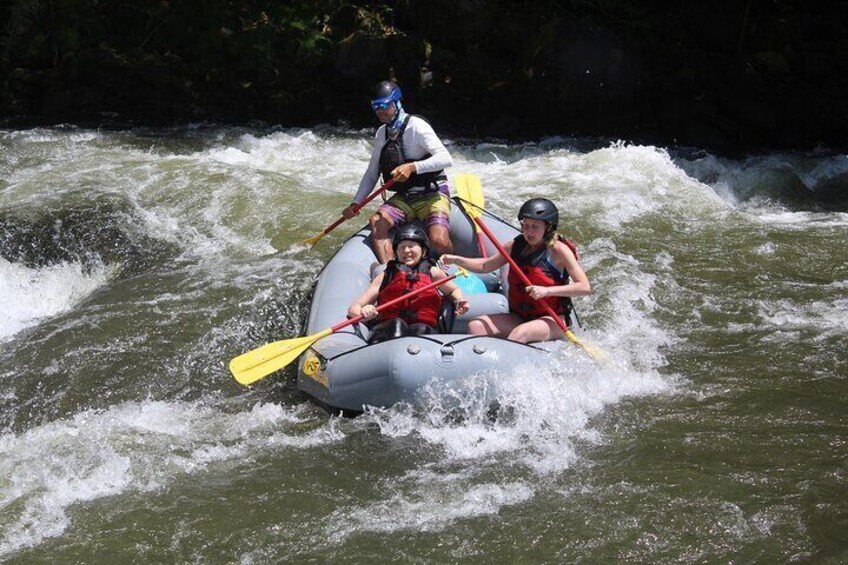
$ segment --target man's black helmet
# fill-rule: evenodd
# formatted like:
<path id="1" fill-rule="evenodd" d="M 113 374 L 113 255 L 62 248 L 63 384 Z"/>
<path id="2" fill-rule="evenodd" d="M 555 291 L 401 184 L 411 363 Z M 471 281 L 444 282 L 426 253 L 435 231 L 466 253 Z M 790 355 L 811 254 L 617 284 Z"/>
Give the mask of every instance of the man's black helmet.
<path id="1" fill-rule="evenodd" d="M 393 249 L 396 253 L 399 245 L 402 240 L 410 240 L 415 241 L 421 244 L 425 255 L 429 252 L 429 239 L 425 231 L 419 226 L 412 224 L 406 224 L 396 230 L 393 239 Z"/>
<path id="2" fill-rule="evenodd" d="M 544 198 L 534 198 L 524 203 L 519 210 L 518 217 L 519 221 L 526 218 L 540 220 L 550 224 L 546 231 L 553 232 L 558 227 L 558 210 L 555 204 L 549 200 Z"/>
<path id="3" fill-rule="evenodd" d="M 371 93 L 371 99 L 372 103 L 382 102 L 399 101 L 402 97 L 401 89 L 397 84 L 391 81 L 383 81 L 373 86 Z"/>

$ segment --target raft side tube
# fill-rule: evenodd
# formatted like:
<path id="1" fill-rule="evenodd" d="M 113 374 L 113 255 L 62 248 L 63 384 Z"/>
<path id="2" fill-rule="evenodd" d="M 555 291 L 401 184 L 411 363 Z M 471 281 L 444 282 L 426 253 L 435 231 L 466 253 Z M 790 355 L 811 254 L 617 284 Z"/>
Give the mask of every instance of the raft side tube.
<path id="1" fill-rule="evenodd" d="M 537 364 L 547 352 L 543 349 L 502 339 L 483 336 L 437 335 L 427 336 L 409 336 L 347 351 L 337 357 L 323 360 L 320 371 L 307 376 L 302 367 L 298 382 L 301 389 L 328 407 L 352 411 L 362 411 L 364 406 L 388 407 L 400 401 L 412 401 L 422 388 L 432 383 L 455 383 L 460 387 L 463 380 L 471 377 L 484 379 L 490 387 L 497 386 L 498 376 L 522 366 Z"/>

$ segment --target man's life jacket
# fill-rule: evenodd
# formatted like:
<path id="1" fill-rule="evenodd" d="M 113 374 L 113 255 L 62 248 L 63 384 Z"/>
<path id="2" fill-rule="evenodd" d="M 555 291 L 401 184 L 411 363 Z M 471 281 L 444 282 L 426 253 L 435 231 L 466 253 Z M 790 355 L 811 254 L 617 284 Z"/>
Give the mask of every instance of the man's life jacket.
<path id="1" fill-rule="evenodd" d="M 569 283 L 569 277 L 567 271 L 559 272 L 552 262 L 551 250 L 547 245 L 527 255 L 523 255 L 523 250 L 527 247 L 527 243 L 522 234 L 513 239 L 511 256 L 533 285 L 550 287 L 564 285 Z M 549 305 L 556 314 L 567 316 L 571 310 L 572 306 L 571 298 L 551 296 L 538 300 L 532 298 L 526 291 L 526 285 L 511 267 L 508 276 L 510 310 L 525 319 L 533 319 L 548 315 L 541 303 L 543 302 Z M 573 252 L 577 258 L 577 248 L 573 241 L 560 238 Z"/>
<path id="2" fill-rule="evenodd" d="M 384 184 L 391 178 L 391 173 L 394 169 L 402 164 L 413 162 L 415 161 L 405 158 L 403 148 L 403 135 L 412 115 L 407 115 L 396 136 L 393 140 L 389 135 L 387 127 L 385 131 L 385 142 L 380 154 L 379 167 Z M 410 202 L 439 191 L 438 181 L 448 180 L 443 170 L 420 174 L 414 173 L 406 182 L 395 182 L 389 190 L 396 191 L 400 193 Z M 424 158 L 428 158 L 432 155 L 428 154 Z"/>
<path id="3" fill-rule="evenodd" d="M 423 259 L 416 268 L 410 268 L 395 260 L 389 261 L 386 267 L 384 278 L 378 294 L 378 305 L 386 303 L 427 285 L 433 282 L 430 271 L 434 264 L 431 259 Z M 435 287 L 414 296 L 406 301 L 402 301 L 379 312 L 379 320 L 385 320 L 399 317 L 409 324 L 422 323 L 432 327 L 436 327 L 442 303 L 442 296 Z"/>

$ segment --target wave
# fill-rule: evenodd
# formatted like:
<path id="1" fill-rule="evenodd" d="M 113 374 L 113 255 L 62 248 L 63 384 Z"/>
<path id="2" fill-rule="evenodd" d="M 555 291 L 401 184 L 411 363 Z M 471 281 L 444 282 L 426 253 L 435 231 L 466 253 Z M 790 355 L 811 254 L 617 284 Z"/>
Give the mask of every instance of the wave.
<path id="1" fill-rule="evenodd" d="M 324 540 L 340 545 L 353 534 L 372 533 L 384 535 L 406 530 L 417 532 L 437 532 L 444 531 L 457 521 L 499 514 L 502 508 L 522 504 L 533 498 L 535 491 L 531 486 L 520 482 L 479 484 L 470 487 L 454 485 L 446 488 L 444 482 L 439 482 L 436 476 L 422 477 L 420 491 L 411 496 L 396 494 L 387 500 L 349 508 L 343 507 L 334 511 L 327 519 Z"/>
<path id="2" fill-rule="evenodd" d="M 662 148 L 617 143 L 584 147 L 564 138 L 518 145 L 447 140 L 456 163 L 449 173 L 470 172 L 481 175 L 489 211 L 510 219 L 528 197 L 547 196 L 560 205 L 562 232 L 578 241 L 595 293 L 576 301 L 586 339 L 612 355 L 613 368 L 599 368 L 568 342 L 552 355 L 550 364 L 496 376 L 496 389 L 473 376 L 459 388 L 430 387 L 416 403 L 371 411 L 353 422 L 325 417 L 294 391 L 291 369 L 247 393 L 234 385 L 225 368 L 229 357 L 262 343 L 301 334 L 311 280 L 342 239 L 366 222 L 364 216 L 339 228 L 315 249 L 271 254 L 268 243 L 277 232 L 293 243 L 319 232 L 349 201 L 370 154 L 372 131 L 200 128 L 187 131 L 112 134 L 46 131 L 18 135 L 14 163 L 0 155 L 11 180 L 0 187 L 0 282 L 16 283 L 3 307 L 21 307 L 15 328 L 39 323 L 38 299 L 56 299 L 43 315 L 61 314 L 98 294 L 66 324 L 47 325 L 2 350 L 0 441 L 0 557 L 60 536 L 73 537 L 76 508 L 112 496 L 132 505 L 135 493 L 160 492 L 182 480 L 237 469 L 254 478 L 264 471 L 257 458 L 293 449 L 317 449 L 309 458 L 320 463 L 355 460 L 364 444 L 408 458 L 392 469 L 374 471 L 374 486 L 333 502 L 333 509 L 304 516 L 303 536 L 316 543 L 344 544 L 357 533 L 444 531 L 468 519 L 484 521 L 510 507 L 533 507 L 535 498 L 580 462 L 582 447 L 603 444 L 604 411 L 628 398 L 677 393 L 688 348 L 713 347 L 697 334 L 733 331 L 704 308 L 737 312 L 742 328 L 765 328 L 778 345 L 785 343 L 780 328 L 793 322 L 811 338 L 836 342 L 845 332 L 843 283 L 813 297 L 769 294 L 750 302 L 748 279 L 767 266 L 790 278 L 797 263 L 782 263 L 830 236 L 815 229 L 780 239 L 762 223 L 794 228 L 845 225 L 845 214 L 833 213 L 845 167 L 841 158 L 777 156 L 739 161 L 680 155 Z M 337 487 L 341 479 L 315 477 L 314 488 Z M 728 287 L 728 269 L 742 282 Z"/>
<path id="3" fill-rule="evenodd" d="M 144 271 L 169 252 L 168 245 L 144 234 L 144 226 L 135 216 L 127 199 L 118 195 L 103 194 L 91 196 L 80 192 L 70 192 L 35 205 L 18 206 L 0 212 L 0 303 L 8 314 L 0 324 L 0 339 L 6 338 L 49 317 L 69 311 L 87 297 L 110 282 Z"/>
<path id="4" fill-rule="evenodd" d="M 97 290 L 107 284 L 115 271 L 106 265 L 84 267 L 81 263 L 61 263 L 34 269 L 22 265 L 11 263 L 0 257 L 0 308 L 5 314 L 0 324 L 0 342 L 28 327 L 35 325 L 42 319 L 66 312 Z"/>
<path id="5" fill-rule="evenodd" d="M 158 491 L 184 476 L 209 472 L 224 464 L 235 467 L 247 465 L 258 451 L 304 449 L 336 442 L 344 436 L 332 426 L 303 431 L 302 424 L 309 421 L 309 412 L 301 407 L 288 408 L 272 404 L 256 404 L 242 411 L 233 412 L 225 405 L 207 405 L 201 402 L 194 403 L 147 401 L 116 405 L 104 411 L 86 410 L 68 419 L 52 422 L 17 435 L 10 433 L 0 435 L 0 557 L 41 543 L 46 539 L 61 535 L 73 522 L 68 510 L 75 505 L 125 493 Z"/>
<path id="6" fill-rule="evenodd" d="M 682 169 L 700 181 L 712 187 L 717 193 L 734 206 L 746 204 L 750 207 L 768 206 L 772 202 L 794 211 L 848 211 L 848 155 L 827 156 L 792 154 L 773 155 L 750 157 L 743 160 L 735 160 L 708 155 L 689 160 L 680 158 L 676 161 Z"/>
<path id="7" fill-rule="evenodd" d="M 80 190 L 69 192 L 43 200 L 37 204 L 20 205 L 0 211 L 0 256 L 11 262 L 21 263 L 32 268 L 71 262 L 78 263 L 87 268 L 92 265 L 121 265 L 132 270 L 145 268 L 143 258 L 163 249 L 154 237 L 149 236 L 133 205 L 124 195 L 90 192 Z"/>

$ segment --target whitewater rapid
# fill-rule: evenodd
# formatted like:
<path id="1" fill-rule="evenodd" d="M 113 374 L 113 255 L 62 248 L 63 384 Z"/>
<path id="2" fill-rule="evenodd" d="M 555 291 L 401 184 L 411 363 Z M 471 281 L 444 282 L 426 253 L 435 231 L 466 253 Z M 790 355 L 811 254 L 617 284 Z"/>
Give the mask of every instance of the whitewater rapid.
<path id="1" fill-rule="evenodd" d="M 807 246 L 844 241 L 848 214 L 817 203 L 816 191 L 847 175 L 846 157 L 773 155 L 739 161 L 619 142 L 592 145 L 563 138 L 518 144 L 446 140 L 455 161 L 453 170 L 481 176 L 488 210 L 510 220 L 525 199 L 542 195 L 560 204 L 563 232 L 577 241 L 595 293 L 576 302 L 587 338 L 612 355 L 616 368 L 602 370 L 566 343 L 547 365 L 500 376 L 499 399 L 510 417 L 492 422 L 482 381 L 469 380 L 463 394 L 428 387 L 418 404 L 371 409 L 355 421 L 329 417 L 286 384 L 284 375 L 248 392 L 235 384 L 225 369 L 230 357 L 270 340 L 299 336 L 312 281 L 325 261 L 366 216 L 327 235 L 315 251 L 290 247 L 331 223 L 349 202 L 370 154 L 371 132 L 326 128 L 298 130 L 193 126 L 169 130 L 95 131 L 67 127 L 0 132 L 0 227 L 8 245 L 0 248 L 0 345 L 2 349 L 0 459 L 0 558 L 19 558 L 49 542 L 80 545 L 97 525 L 86 513 L 141 512 L 145 500 L 195 495 L 189 484 L 199 483 L 261 506 L 271 489 L 336 492 L 336 501 L 262 526 L 302 557 L 317 545 L 330 554 L 365 535 L 447 534 L 459 525 L 494 520 L 580 491 L 559 481 L 570 472 L 593 464 L 588 454 L 618 440 L 606 414 L 625 404 L 713 398 L 721 385 L 699 386 L 721 363 L 708 352 L 722 348 L 781 348 L 801 338 L 829 348 L 848 333 L 845 293 L 848 278 L 836 250 L 800 258 L 801 276 L 786 276 L 786 265 Z M 236 547 L 230 555 L 244 561 L 293 556 L 264 537 L 257 548 Z M 315 484 L 287 480 L 288 461 L 297 461 L 316 475 Z M 228 490 L 234 475 L 256 483 L 239 495 Z M 164 527 L 188 528 L 187 538 L 201 535 L 188 524 L 162 516 Z M 39 251 L 61 240 L 65 254 L 55 258 Z M 218 504 L 201 496 L 194 520 L 206 521 L 204 506 Z M 620 425 L 635 435 L 653 416 Z M 270 243 L 276 237 L 289 247 L 278 253 Z M 289 532 L 302 523 L 300 538 Z"/>

